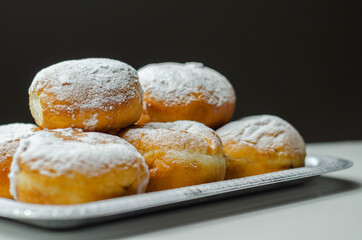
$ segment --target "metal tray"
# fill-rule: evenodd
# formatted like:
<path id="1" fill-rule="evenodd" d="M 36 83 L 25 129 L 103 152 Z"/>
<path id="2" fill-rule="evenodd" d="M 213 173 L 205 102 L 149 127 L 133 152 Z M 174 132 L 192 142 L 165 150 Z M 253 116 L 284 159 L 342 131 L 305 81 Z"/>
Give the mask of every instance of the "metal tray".
<path id="1" fill-rule="evenodd" d="M 309 156 L 306 157 L 306 166 L 304 167 L 248 177 L 205 184 L 175 189 L 105 200 L 83 204 L 71 205 L 42 205 L 22 203 L 7 199 L 0 198 L 0 217 L 7 218 L 37 226 L 52 229 L 62 229 L 71 228 L 108 221 L 113 219 L 124 218 L 167 209 L 182 206 L 229 197 L 235 195 L 245 194 L 256 191 L 262 191 L 266 189 L 277 188 L 288 185 L 304 182 L 314 177 L 334 171 L 345 169 L 350 167 L 354 164 L 350 161 L 324 156 Z"/>

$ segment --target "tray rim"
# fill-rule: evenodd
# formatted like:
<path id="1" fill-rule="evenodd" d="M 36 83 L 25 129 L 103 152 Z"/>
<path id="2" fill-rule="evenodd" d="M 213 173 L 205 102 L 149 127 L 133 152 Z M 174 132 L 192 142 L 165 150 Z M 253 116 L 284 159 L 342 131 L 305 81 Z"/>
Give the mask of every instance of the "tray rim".
<path id="1" fill-rule="evenodd" d="M 108 217 L 127 214 L 138 211 L 161 207 L 178 203 L 187 202 L 208 197 L 221 195 L 227 193 L 237 192 L 269 185 L 313 177 L 332 172 L 349 168 L 353 166 L 354 162 L 335 157 L 314 154 L 312 155 L 307 155 L 306 159 L 311 165 L 304 167 L 291 169 L 248 177 L 185 187 L 174 189 L 129 196 L 116 198 L 81 204 L 71 205 L 44 205 L 23 203 L 8 199 L 0 198 L 0 206 L 6 205 L 0 208 L 0 217 L 26 222 L 32 224 L 31 221 L 77 221 Z M 41 226 L 38 224 L 34 223 L 33 225 Z"/>

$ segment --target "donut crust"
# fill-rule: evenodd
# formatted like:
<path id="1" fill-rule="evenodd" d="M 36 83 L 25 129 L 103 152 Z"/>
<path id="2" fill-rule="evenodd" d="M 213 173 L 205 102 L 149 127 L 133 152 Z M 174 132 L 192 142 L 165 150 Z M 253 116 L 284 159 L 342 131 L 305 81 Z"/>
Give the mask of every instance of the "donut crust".
<path id="1" fill-rule="evenodd" d="M 73 173 L 71 177 L 64 175 L 53 177 L 45 176 L 36 171 L 30 169 L 24 164 L 20 164 L 20 168 L 21 170 L 17 176 L 17 200 L 23 202 L 38 204 L 76 204 L 102 200 L 112 198 L 123 196 L 132 195 L 146 190 L 146 185 L 141 185 L 140 180 L 147 178 L 147 174 L 144 171 L 140 176 L 136 177 L 139 173 L 134 167 L 126 170 L 122 169 L 115 169 L 99 176 L 91 177 L 87 177 L 78 173 Z"/>
<path id="2" fill-rule="evenodd" d="M 134 123 L 141 117 L 142 111 L 142 98 L 136 97 L 127 101 L 129 102 L 117 106 L 113 106 L 112 109 L 88 109 L 90 110 L 74 109 L 71 111 L 66 110 L 69 105 L 71 104 L 57 100 L 52 95 L 43 98 L 39 97 L 41 93 L 31 92 L 29 97 L 30 105 L 30 109 L 37 125 L 43 128 L 49 129 L 66 128 L 70 127 L 75 128 L 79 128 L 88 131 L 96 131 L 103 132 L 116 131 Z M 64 108 L 55 110 L 48 103 L 50 103 L 64 106 Z M 94 121 L 97 123 L 93 126 L 89 126 L 88 121 Z"/>
<path id="3" fill-rule="evenodd" d="M 137 121 L 137 125 L 143 125 L 149 122 L 171 122 L 181 120 L 187 120 L 200 122 L 211 128 L 215 129 L 229 122 L 233 115 L 235 108 L 235 102 L 229 102 L 225 103 L 221 106 L 211 105 L 207 103 L 202 99 L 198 99 L 198 101 L 194 101 L 187 103 L 181 103 L 177 105 L 173 105 L 171 106 L 166 104 L 162 101 L 159 101 L 152 97 L 150 93 L 145 92 L 144 97 L 144 105 L 142 114 L 141 118 Z"/>
<path id="4" fill-rule="evenodd" d="M 226 159 L 226 175 L 225 179 L 232 179 L 256 175 L 273 172 L 290 169 L 291 168 L 303 167 L 306 154 L 305 153 L 297 152 L 291 154 L 279 153 L 284 151 L 281 149 L 277 150 L 273 150 L 266 152 L 260 151 L 254 147 L 250 146 L 245 146 L 240 147 L 237 143 L 233 142 L 225 142 L 224 145 L 224 152 Z"/>
<path id="5" fill-rule="evenodd" d="M 6 147 L 1 149 L 0 162 L 0 197 L 6 198 L 13 199 L 9 191 L 10 185 L 8 175 L 10 171 L 10 167 L 13 159 L 13 155 L 15 154 L 14 148 L 15 150 L 19 143 L 19 140 L 15 140 L 14 142 L 9 143 Z"/>

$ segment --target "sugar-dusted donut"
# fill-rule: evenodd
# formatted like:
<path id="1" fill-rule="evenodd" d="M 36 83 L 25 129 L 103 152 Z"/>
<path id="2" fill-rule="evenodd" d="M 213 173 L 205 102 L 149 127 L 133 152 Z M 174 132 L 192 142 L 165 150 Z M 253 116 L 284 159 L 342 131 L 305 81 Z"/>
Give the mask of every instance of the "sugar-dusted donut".
<path id="1" fill-rule="evenodd" d="M 9 184 L 10 186 L 8 175 L 10 171 L 10 167 L 15 153 L 19 145 L 20 140 L 27 137 L 31 135 L 38 130 L 38 127 L 32 124 L 16 123 L 12 123 L 14 124 L 9 124 L 0 126 L 0 197 L 8 198 L 12 198 L 12 197 L 9 191 Z"/>
<path id="2" fill-rule="evenodd" d="M 230 179 L 266 173 L 304 166 L 304 162 L 306 154 L 306 150 L 304 140 L 294 127 L 284 120 L 276 116 L 268 115 L 257 115 L 243 118 L 237 121 L 230 122 L 216 131 L 222 140 L 227 164 L 226 179 Z"/>
<path id="3" fill-rule="evenodd" d="M 231 118 L 234 111 L 236 99 L 234 89 L 228 80 L 222 75 L 214 70 L 204 66 L 200 63 L 177 63 L 168 62 L 164 63 L 146 65 L 139 70 L 140 82 L 144 91 L 144 98 L 143 113 L 141 118 L 137 124 L 141 125 L 150 122 L 168 122 L 180 120 L 191 120 L 200 122 L 212 128 L 216 128 L 228 122 Z"/>
<path id="4" fill-rule="evenodd" d="M 150 170 L 150 181 L 147 190 L 148 192 L 175 188 L 217 181 L 224 180 L 225 172 L 225 160 L 223 155 L 222 144 L 220 139 L 213 130 L 201 123 L 190 121 L 177 121 L 168 123 L 149 123 L 142 126 L 136 126 L 120 131 L 119 136 L 123 138 L 136 147 L 139 152 L 143 155 Z"/>
<path id="5" fill-rule="evenodd" d="M 48 204 L 71 204 L 82 203 L 145 192 L 149 177 L 149 171 L 141 154 L 130 144 L 116 136 L 101 133 L 85 132 L 69 129 L 61 129 L 48 131 L 44 130 L 37 132 L 32 136 L 21 141 L 11 166 L 11 171 L 9 175 L 11 193 L 16 200 L 29 203 Z"/>
<path id="6" fill-rule="evenodd" d="M 61 62 L 41 70 L 35 77 L 29 89 L 30 103 L 31 112 L 36 122 L 40 127 L 51 129 L 72 127 L 90 131 L 99 131 L 106 132 L 111 130 L 120 129 L 136 122 L 141 117 L 143 94 L 138 79 L 138 75 L 135 69 L 128 65 L 120 61 L 102 58 L 91 58 L 87 59 L 75 60 Z"/>

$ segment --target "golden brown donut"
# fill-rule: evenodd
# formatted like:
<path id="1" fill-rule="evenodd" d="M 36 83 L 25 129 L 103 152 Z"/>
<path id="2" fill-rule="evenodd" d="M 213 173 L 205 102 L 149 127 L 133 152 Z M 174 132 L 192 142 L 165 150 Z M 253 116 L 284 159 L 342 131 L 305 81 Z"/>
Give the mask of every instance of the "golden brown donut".
<path id="1" fill-rule="evenodd" d="M 180 120 L 190 120 L 200 122 L 212 128 L 216 128 L 228 122 L 232 117 L 235 107 L 235 93 L 233 87 L 224 76 L 212 69 L 206 67 L 199 63 L 185 63 L 187 64 L 167 62 L 167 63 L 152 64 L 145 66 L 139 70 L 140 82 L 144 91 L 144 98 L 143 113 L 141 119 L 136 123 L 140 125 L 150 122 L 168 122 Z"/>
<path id="2" fill-rule="evenodd" d="M 149 177 L 149 171 L 141 154 L 130 144 L 116 136 L 101 133 L 85 132 L 79 130 L 61 129 L 49 131 L 39 131 L 30 137 L 22 140 L 13 161 L 9 176 L 11 185 L 10 191 L 16 200 L 24 202 L 42 204 L 77 204 L 145 192 Z"/>
<path id="3" fill-rule="evenodd" d="M 41 70 L 35 77 L 29 89 L 30 103 L 31 112 L 36 122 L 40 127 L 51 129 L 72 127 L 90 131 L 97 131 L 106 132 L 112 130 L 118 130 L 136 122 L 140 118 L 142 111 L 142 107 L 143 93 L 138 80 L 138 75 L 135 69 L 128 65 L 120 61 L 102 58 L 88 58 L 90 59 L 74 60 L 61 62 Z"/>
<path id="4" fill-rule="evenodd" d="M 20 140 L 29 136 L 33 134 L 38 128 L 38 127 L 32 124 L 15 123 L 13 124 L 9 124 L 0 126 L 0 197 L 8 198 L 13 199 L 9 191 L 9 186 L 10 184 L 8 176 L 10 169 L 11 164 L 14 155 L 19 145 Z"/>
<path id="5" fill-rule="evenodd" d="M 139 152 L 143 155 L 150 170 L 150 181 L 147 190 L 149 192 L 175 188 L 199 184 L 223 180 L 225 175 L 225 158 L 224 160 L 221 141 L 213 130 L 198 122 L 186 121 L 178 121 L 167 123 L 149 123 L 142 126 L 136 126 L 120 131 L 119 136 L 123 138 L 136 147 Z"/>
<path id="6" fill-rule="evenodd" d="M 231 122 L 222 127 L 216 131 L 222 140 L 227 166 L 226 175 L 226 179 L 231 179 L 255 175 L 304 166 L 304 161 L 306 154 L 305 144 L 303 139 L 296 129 L 287 122 L 277 116 L 267 115 L 257 115 L 243 118 L 237 121 Z"/>

